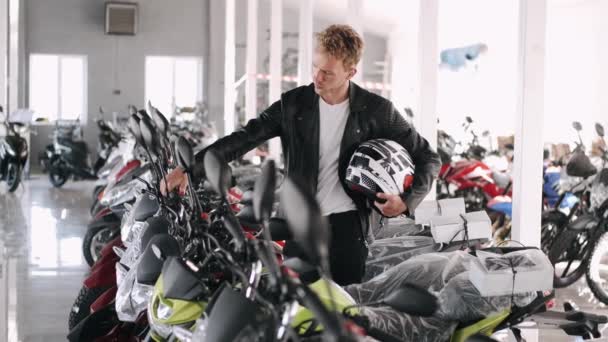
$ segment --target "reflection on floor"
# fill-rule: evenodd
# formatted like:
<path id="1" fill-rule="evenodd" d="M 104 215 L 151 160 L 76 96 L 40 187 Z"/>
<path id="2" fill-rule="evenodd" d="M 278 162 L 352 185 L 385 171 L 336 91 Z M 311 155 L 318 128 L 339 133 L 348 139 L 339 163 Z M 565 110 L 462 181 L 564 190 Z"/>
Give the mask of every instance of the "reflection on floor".
<path id="1" fill-rule="evenodd" d="M 7 194 L 3 183 L 0 187 L 0 239 L 9 248 L 9 255 L 16 265 L 16 279 L 10 279 L 12 293 L 17 297 L 12 301 L 15 311 L 9 318 L 10 341 L 33 342 L 66 341 L 68 313 L 88 269 L 82 257 L 81 240 L 89 220 L 89 208 L 94 184 L 90 182 L 69 182 L 60 189 L 56 189 L 51 186 L 46 176 L 40 175 L 28 181 L 13 194 Z M 604 314 L 608 314 L 608 310 L 595 300 L 583 279 L 569 288 L 557 291 L 560 309 L 564 300 L 572 300 L 583 310 Z M 539 331 L 539 341 L 575 341 L 559 331 Z"/>

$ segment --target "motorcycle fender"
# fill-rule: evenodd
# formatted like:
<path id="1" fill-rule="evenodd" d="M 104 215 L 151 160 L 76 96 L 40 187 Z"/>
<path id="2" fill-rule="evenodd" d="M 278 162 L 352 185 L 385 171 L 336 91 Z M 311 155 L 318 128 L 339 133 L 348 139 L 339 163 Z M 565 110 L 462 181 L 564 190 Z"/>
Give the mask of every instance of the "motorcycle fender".
<path id="1" fill-rule="evenodd" d="M 103 308 L 111 303 L 115 299 L 117 291 L 117 286 L 115 285 L 106 291 L 96 300 L 90 305 L 91 313 L 93 313 Z"/>
<path id="2" fill-rule="evenodd" d="M 115 265 L 118 260 L 117 256 L 114 260 L 109 258 L 104 262 L 96 269 L 84 280 L 83 284 L 88 288 L 102 287 L 103 286 L 108 287 L 116 285 L 116 270 Z"/>

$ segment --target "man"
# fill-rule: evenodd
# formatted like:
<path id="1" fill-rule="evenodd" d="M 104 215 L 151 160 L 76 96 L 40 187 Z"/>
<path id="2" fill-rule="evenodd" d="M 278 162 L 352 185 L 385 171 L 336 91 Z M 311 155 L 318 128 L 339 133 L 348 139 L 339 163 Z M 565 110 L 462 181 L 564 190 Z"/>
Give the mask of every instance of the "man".
<path id="1" fill-rule="evenodd" d="M 313 60 L 313 84 L 296 88 L 283 94 L 281 98 L 240 130 L 219 140 L 207 148 L 216 152 L 227 161 L 234 160 L 268 139 L 279 136 L 281 140 L 287 175 L 301 179 L 316 196 L 323 214 L 327 216 L 331 227 L 330 266 L 333 279 L 339 284 L 344 285 L 360 282 L 364 274 L 367 251 L 365 236 L 368 229 L 370 207 L 364 197 L 350 191 L 345 185 L 344 180 L 350 157 L 359 144 L 370 139 L 384 138 L 396 141 L 406 149 L 412 157 L 416 168 L 413 186 L 407 194 L 395 195 L 379 193 L 378 197 L 387 200 L 383 204 L 375 203 L 384 216 L 391 217 L 406 213 L 411 213 L 431 188 L 433 178 L 437 175 L 440 164 L 439 157 L 429 146 L 428 142 L 411 127 L 395 109 L 390 101 L 364 90 L 350 80 L 357 73 L 356 66 L 362 56 L 363 44 L 362 39 L 351 27 L 344 25 L 333 25 L 316 35 L 316 47 Z M 179 167 L 167 176 L 168 190 L 178 188 L 182 191 L 186 190 L 187 178 Z M 203 176 L 202 164 L 203 153 L 198 153 L 192 174 L 195 179 Z"/>

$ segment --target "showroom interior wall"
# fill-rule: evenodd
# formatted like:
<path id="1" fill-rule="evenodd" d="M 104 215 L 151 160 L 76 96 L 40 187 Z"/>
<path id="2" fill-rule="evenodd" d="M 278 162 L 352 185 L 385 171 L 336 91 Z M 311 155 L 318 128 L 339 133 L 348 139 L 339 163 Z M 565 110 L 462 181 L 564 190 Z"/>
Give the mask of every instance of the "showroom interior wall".
<path id="1" fill-rule="evenodd" d="M 88 112 L 88 122 L 84 129 L 84 134 L 94 157 L 97 140 L 97 129 L 94 120 L 100 105 L 108 112 L 116 111 L 125 114 L 128 104 L 143 105 L 145 95 L 144 72 L 146 55 L 202 56 L 204 66 L 208 36 L 208 1 L 192 0 L 180 0 L 179 5 L 171 1 L 151 0 L 140 2 L 138 31 L 136 36 L 110 36 L 104 34 L 105 1 L 59 0 L 21 0 L 25 5 L 25 23 L 26 57 L 33 53 L 86 55 L 88 67 L 88 90 L 87 94 Z M 35 126 L 38 136 L 32 136 L 32 164 L 36 164 L 38 152 L 50 141 L 48 137 L 52 132 L 53 126 Z M 113 95 L 114 90 L 120 90 L 120 95 Z M 26 78 L 20 78 L 25 82 Z"/>
<path id="2" fill-rule="evenodd" d="M 139 18 L 138 33 L 134 36 L 110 36 L 104 34 L 104 1 L 56 0 L 52 1 L 36 0 L 21 0 L 24 10 L 24 31 L 25 49 L 22 60 L 23 75 L 20 80 L 23 97 L 23 104 L 27 105 L 27 69 L 30 53 L 87 55 L 88 84 L 87 99 L 88 121 L 84 129 L 84 134 L 94 157 L 97 140 L 97 130 L 94 120 L 100 105 L 109 113 L 118 112 L 124 115 L 128 104 L 143 105 L 145 95 L 144 77 L 145 55 L 203 56 L 203 98 L 207 103 L 211 116 L 216 122 L 218 131 L 223 131 L 223 98 L 224 32 L 225 8 L 222 0 L 183 0 L 178 7 L 172 2 L 157 0 L 149 0 L 139 3 Z M 371 33 L 365 33 L 364 81 L 382 82 L 381 68 L 374 62 L 385 60 L 387 38 Z M 245 73 L 246 35 L 246 0 L 237 0 L 236 10 L 236 74 L 238 78 Z M 265 73 L 264 62 L 269 53 L 270 1 L 262 0 L 259 5 L 258 56 L 258 73 Z M 284 32 L 283 50 L 297 49 L 298 13 L 297 8 L 284 6 L 283 28 Z M 32 137 L 31 156 L 35 162 L 38 154 L 50 142 L 53 126 L 38 125 L 34 129 L 38 134 Z M 315 18 L 312 31 L 317 32 L 331 23 L 340 21 Z M 239 89 L 238 103 L 244 105 L 244 84 Z M 258 97 L 267 98 L 267 93 L 259 92 Z M 121 90 L 119 95 L 114 95 L 114 90 Z M 37 169 L 36 163 L 32 163 L 32 168 Z M 346 15 L 341 23 L 346 23 Z"/>

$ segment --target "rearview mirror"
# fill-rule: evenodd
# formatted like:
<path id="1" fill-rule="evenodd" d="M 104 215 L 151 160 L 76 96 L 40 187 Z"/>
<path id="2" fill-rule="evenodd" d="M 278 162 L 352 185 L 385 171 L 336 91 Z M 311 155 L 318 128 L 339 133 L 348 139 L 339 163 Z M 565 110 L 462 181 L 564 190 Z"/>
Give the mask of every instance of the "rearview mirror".
<path id="1" fill-rule="evenodd" d="M 411 284 L 404 284 L 398 289 L 388 294 L 381 303 L 383 303 L 400 312 L 412 315 L 423 317 L 431 316 L 437 311 L 438 305 L 437 298 L 425 289 Z"/>
<path id="2" fill-rule="evenodd" d="M 490 132 L 488 130 L 484 130 L 486 131 L 482 132 L 482 136 L 484 137 L 488 137 L 490 134 Z"/>
<path id="3" fill-rule="evenodd" d="M 599 137 L 604 137 L 604 128 L 600 123 L 596 123 L 595 126 L 596 131 Z"/>
<path id="4" fill-rule="evenodd" d="M 131 132 L 135 138 L 136 142 L 141 145 L 145 147 L 143 140 L 141 131 L 140 126 L 140 117 L 135 114 L 133 114 L 129 119 L 128 123 L 128 127 Z"/>
<path id="5" fill-rule="evenodd" d="M 472 118 L 470 116 L 466 116 L 465 120 L 467 120 L 465 121 L 469 123 L 469 124 L 473 122 Z"/>
<path id="6" fill-rule="evenodd" d="M 576 131 L 580 131 L 582 130 L 582 126 L 580 122 L 576 121 L 575 120 L 572 124 L 572 126 Z"/>
<path id="7" fill-rule="evenodd" d="M 177 154 L 177 162 L 180 167 L 185 170 L 190 170 L 193 163 L 194 157 L 193 150 L 189 142 L 184 137 L 180 136 L 176 142 L 175 147 Z"/>
<path id="8" fill-rule="evenodd" d="M 137 114 L 138 110 L 137 109 L 134 105 L 128 105 L 128 110 L 130 115 L 132 115 Z"/>
<path id="9" fill-rule="evenodd" d="M 206 177 L 212 187 L 223 199 L 226 197 L 227 191 L 230 186 L 232 178 L 232 173 L 230 168 L 214 151 L 207 151 L 204 156 L 203 160 Z"/>
<path id="10" fill-rule="evenodd" d="M 140 122 L 140 126 L 142 137 L 146 147 L 150 150 L 151 153 L 159 154 L 160 148 L 160 144 L 159 137 L 156 131 L 152 125 L 151 122 L 143 118 Z"/>
<path id="11" fill-rule="evenodd" d="M 304 186 L 299 182 L 289 178 L 284 182 L 280 197 L 282 206 L 292 235 L 294 239 L 299 245 L 308 257 L 310 262 L 317 266 L 327 261 L 330 236 L 330 232 L 327 220 L 322 214 L 313 194 Z"/>
<path id="12" fill-rule="evenodd" d="M 160 133 L 162 133 L 164 137 L 165 136 L 166 136 L 170 125 L 168 121 L 162 113 L 156 108 L 152 106 L 150 102 L 148 102 L 149 110 L 151 114 L 153 120 Z"/>
<path id="13" fill-rule="evenodd" d="M 254 192 L 253 203 L 254 213 L 257 221 L 262 222 L 269 219 L 272 213 L 274 199 L 274 195 L 276 183 L 276 168 L 273 160 L 268 160 L 262 168 L 262 173 L 257 179 L 254 186 Z"/>

